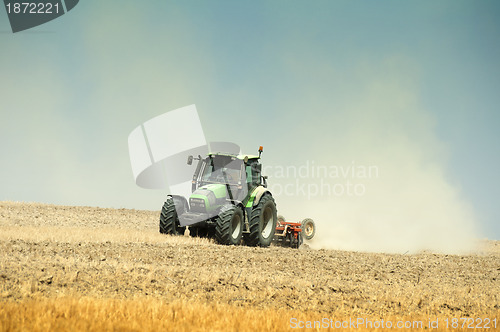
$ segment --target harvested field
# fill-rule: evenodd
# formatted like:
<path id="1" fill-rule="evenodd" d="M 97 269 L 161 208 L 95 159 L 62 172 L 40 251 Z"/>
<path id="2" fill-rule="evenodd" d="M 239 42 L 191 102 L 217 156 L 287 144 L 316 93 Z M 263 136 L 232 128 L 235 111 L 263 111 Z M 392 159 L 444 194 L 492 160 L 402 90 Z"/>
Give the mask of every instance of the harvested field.
<path id="1" fill-rule="evenodd" d="M 165 236 L 158 233 L 158 212 L 84 207 L 69 207 L 26 203 L 0 202 L 0 331 L 34 330 L 39 331 L 68 330 L 124 330 L 131 331 L 154 330 L 190 331 L 195 330 L 274 331 L 289 330 L 293 322 L 304 322 L 328 318 L 334 322 L 361 318 L 376 321 L 422 321 L 424 326 L 414 326 L 413 330 L 422 330 L 430 320 L 439 319 L 439 329 L 447 329 L 444 320 L 448 319 L 450 330 L 453 318 L 486 318 L 500 322 L 500 241 L 484 241 L 480 253 L 461 256 L 426 253 L 414 254 L 383 254 L 273 247 L 267 248 L 233 247 L 221 246 L 204 239 Z M 360 330 L 371 326 L 361 325 Z"/>

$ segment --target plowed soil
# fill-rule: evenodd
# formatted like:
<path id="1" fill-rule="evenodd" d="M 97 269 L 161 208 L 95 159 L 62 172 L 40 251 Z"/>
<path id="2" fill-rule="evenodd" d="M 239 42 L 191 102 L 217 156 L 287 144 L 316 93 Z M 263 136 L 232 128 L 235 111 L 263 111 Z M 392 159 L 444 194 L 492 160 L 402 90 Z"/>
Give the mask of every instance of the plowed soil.
<path id="1" fill-rule="evenodd" d="M 306 245 L 298 249 L 276 247 L 260 248 L 241 246 L 221 246 L 207 239 L 167 236 L 158 233 L 159 212 L 85 207 L 71 207 L 26 203 L 0 202 L 0 331 L 29 329 L 38 330 L 64 330 L 77 327 L 77 320 L 90 320 L 81 329 L 116 329 L 137 330 L 176 327 L 174 330 L 246 330 L 253 328 L 264 330 L 288 330 L 291 317 L 301 316 L 303 320 L 322 317 L 346 319 L 360 317 L 410 319 L 477 317 L 493 319 L 500 317 L 500 242 L 482 241 L 480 252 L 462 256 L 427 253 L 413 254 L 383 254 L 309 249 Z M 120 325 L 120 321 L 127 321 L 127 308 L 121 319 L 104 318 L 115 325 L 99 325 L 98 314 L 83 316 L 78 312 L 36 324 L 29 308 L 52 303 L 54 312 L 67 305 L 77 311 L 82 310 L 81 303 L 94 302 L 146 307 L 153 304 L 166 307 L 178 306 L 177 318 L 165 317 L 160 325 Z M 177 326 L 171 322 L 163 326 L 165 320 L 191 316 L 188 308 L 195 312 L 219 312 L 205 323 L 185 322 Z M 249 323 L 231 324 L 231 316 L 250 311 L 265 317 L 258 322 L 247 316 Z"/>

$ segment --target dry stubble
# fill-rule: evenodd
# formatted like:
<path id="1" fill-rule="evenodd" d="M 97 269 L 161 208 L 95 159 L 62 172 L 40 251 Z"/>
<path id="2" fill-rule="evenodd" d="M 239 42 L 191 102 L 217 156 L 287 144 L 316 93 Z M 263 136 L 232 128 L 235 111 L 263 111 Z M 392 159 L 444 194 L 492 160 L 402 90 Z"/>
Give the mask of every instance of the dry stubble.
<path id="1" fill-rule="evenodd" d="M 361 317 L 389 320 L 420 320 L 427 322 L 429 317 L 447 318 L 460 317 L 499 317 L 500 307 L 500 252 L 498 242 L 485 242 L 483 251 L 474 255 L 460 256 L 423 253 L 416 255 L 375 254 L 324 250 L 295 250 L 287 248 L 256 248 L 219 246 L 207 240 L 165 236 L 157 233 L 158 212 L 0 202 L 0 331 L 23 330 L 51 331 L 56 330 L 239 330 L 288 330 L 292 316 L 302 320 L 316 320 L 325 317 L 337 320 Z"/>

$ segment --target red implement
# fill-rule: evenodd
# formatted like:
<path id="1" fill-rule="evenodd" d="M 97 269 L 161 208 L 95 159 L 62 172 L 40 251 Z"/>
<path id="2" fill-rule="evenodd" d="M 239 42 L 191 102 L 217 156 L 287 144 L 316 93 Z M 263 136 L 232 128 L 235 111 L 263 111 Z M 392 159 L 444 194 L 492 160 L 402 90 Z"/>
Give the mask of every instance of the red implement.
<path id="1" fill-rule="evenodd" d="M 303 242 L 304 238 L 308 240 L 312 239 L 315 233 L 315 225 L 313 220 L 309 218 L 305 219 L 301 223 L 295 222 L 289 222 L 285 221 L 284 217 L 278 216 L 277 224 L 275 232 L 274 240 L 273 242 L 278 245 L 295 248 L 299 248 Z"/>

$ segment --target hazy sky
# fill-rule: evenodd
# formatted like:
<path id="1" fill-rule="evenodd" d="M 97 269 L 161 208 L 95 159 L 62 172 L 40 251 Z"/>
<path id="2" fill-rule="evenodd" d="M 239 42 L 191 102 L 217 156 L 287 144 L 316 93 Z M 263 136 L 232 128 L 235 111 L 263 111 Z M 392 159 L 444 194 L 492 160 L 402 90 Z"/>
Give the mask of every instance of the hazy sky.
<path id="1" fill-rule="evenodd" d="M 312 200 L 299 195 L 277 197 L 278 209 L 293 220 L 309 216 L 319 219 L 323 229 L 333 230 L 358 244 L 340 247 L 372 249 L 385 240 L 399 238 L 402 245 L 380 246 L 381 250 L 398 250 L 417 235 L 422 239 L 428 231 L 432 242 L 448 241 L 459 242 L 467 233 L 500 240 L 499 184 L 500 142 L 500 3 L 494 1 L 95 1 L 84 0 L 63 17 L 28 31 L 12 34 L 5 11 L 0 8 L 0 139 L 2 143 L 0 200 L 31 201 L 62 204 L 159 210 L 167 192 L 141 189 L 134 184 L 127 149 L 127 137 L 135 127 L 159 114 L 195 103 L 208 140 L 234 141 L 250 154 L 264 144 L 264 163 L 273 167 L 303 165 L 308 162 L 323 166 L 376 165 L 379 171 L 377 178 L 351 180 L 365 185 L 366 196 L 356 197 L 316 195 Z M 359 229 L 372 232 L 375 228 L 386 236 L 372 246 L 362 247 L 367 235 L 360 235 Z M 276 179 L 275 183 L 283 186 L 296 180 L 289 177 Z M 317 184 L 321 181 L 310 176 L 301 180 L 305 184 Z M 349 180 L 328 178 L 329 184 Z M 414 249 L 428 244 L 415 241 Z"/>

